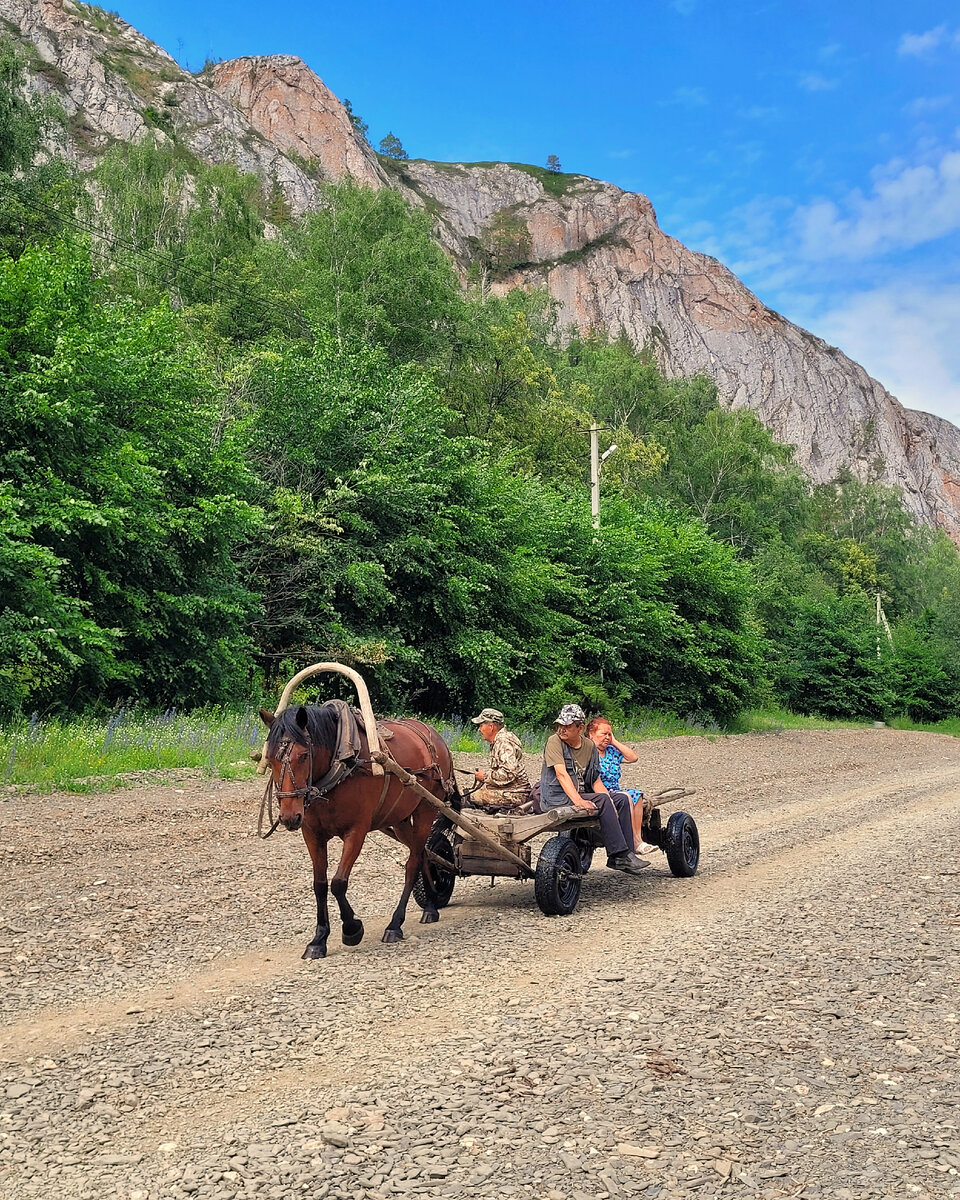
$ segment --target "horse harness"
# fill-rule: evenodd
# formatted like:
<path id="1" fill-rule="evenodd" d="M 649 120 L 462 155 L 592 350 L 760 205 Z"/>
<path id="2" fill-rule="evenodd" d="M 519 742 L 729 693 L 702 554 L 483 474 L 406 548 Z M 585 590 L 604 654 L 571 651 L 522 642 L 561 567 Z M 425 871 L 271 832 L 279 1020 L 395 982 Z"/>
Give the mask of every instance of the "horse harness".
<path id="1" fill-rule="evenodd" d="M 315 801 L 323 801 L 333 789 L 360 769 L 362 774 L 373 774 L 363 769 L 372 766 L 373 758 L 359 758 L 351 765 L 339 760 L 315 785 L 313 781 L 313 741 L 308 732 L 304 730 L 304 742 L 300 743 L 289 736 L 280 744 L 277 760 L 281 764 L 280 781 L 282 785 L 285 773 L 289 774 L 291 783 L 295 782 L 290 756 L 294 744 L 306 744 L 309 764 L 308 783 L 303 787 L 286 790 L 275 786 L 272 772 L 268 778 L 261 804 L 258 822 L 258 837 L 265 838 L 271 836 L 280 824 L 279 814 L 274 820 L 273 805 L 274 796 L 280 801 L 287 798 L 302 799 L 304 811 Z M 434 745 L 419 727 L 419 722 L 412 718 L 399 718 L 390 723 L 404 728 L 415 735 L 427 749 L 431 761 L 426 767 L 410 770 L 409 774 L 423 778 L 433 777 L 441 782 L 447 795 L 454 789 L 453 779 L 444 779 Z M 373 816 L 374 821 L 388 817 L 395 809 L 408 785 L 404 781 L 385 814 L 380 811 L 390 785 L 391 773 L 385 771 L 383 785 Z M 377 725 L 380 735 L 386 742 L 394 735 L 385 725 Z M 267 834 L 262 833 L 265 813 L 271 823 Z"/>

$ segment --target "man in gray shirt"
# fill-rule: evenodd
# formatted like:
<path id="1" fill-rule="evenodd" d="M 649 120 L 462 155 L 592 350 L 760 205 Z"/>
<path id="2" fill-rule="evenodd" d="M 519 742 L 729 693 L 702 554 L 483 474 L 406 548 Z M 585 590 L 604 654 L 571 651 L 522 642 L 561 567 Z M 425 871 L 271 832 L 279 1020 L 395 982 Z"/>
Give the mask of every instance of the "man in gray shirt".
<path id="1" fill-rule="evenodd" d="M 555 724 L 555 732 L 548 739 L 544 749 L 544 762 L 541 775 L 541 807 L 545 809 L 570 805 L 598 815 L 608 856 L 607 867 L 631 874 L 640 874 L 650 863 L 638 858 L 635 852 L 629 797 L 622 793 L 609 793 L 600 776 L 598 752 L 593 742 L 584 736 L 585 714 L 577 704 L 563 705 Z"/>

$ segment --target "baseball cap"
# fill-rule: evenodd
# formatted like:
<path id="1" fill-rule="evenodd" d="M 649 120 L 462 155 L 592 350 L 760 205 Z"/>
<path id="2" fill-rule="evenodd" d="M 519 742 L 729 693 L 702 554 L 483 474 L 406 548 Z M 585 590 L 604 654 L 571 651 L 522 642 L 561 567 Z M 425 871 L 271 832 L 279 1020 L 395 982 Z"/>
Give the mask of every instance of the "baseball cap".
<path id="1" fill-rule="evenodd" d="M 477 717 L 471 718 L 472 723 L 479 725 L 485 723 L 492 723 L 501 725 L 505 725 L 505 718 L 503 713 L 499 710 L 487 707 L 481 710 Z"/>
<path id="2" fill-rule="evenodd" d="M 586 721 L 586 716 L 582 708 L 576 704 L 567 704 L 562 707 L 558 716 L 555 720 L 553 724 L 564 726 L 575 724 L 584 724 Z"/>

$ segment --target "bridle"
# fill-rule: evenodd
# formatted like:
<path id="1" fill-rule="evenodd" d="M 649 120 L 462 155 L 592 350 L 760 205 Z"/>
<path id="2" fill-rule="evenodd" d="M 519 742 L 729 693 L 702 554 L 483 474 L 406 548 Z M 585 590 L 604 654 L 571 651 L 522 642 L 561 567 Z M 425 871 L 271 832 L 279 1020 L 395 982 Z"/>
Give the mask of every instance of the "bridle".
<path id="1" fill-rule="evenodd" d="M 290 737 L 284 738 L 278 749 L 278 754 L 272 757 L 280 764 L 279 784 L 283 785 L 285 774 L 289 775 L 291 783 L 295 785 L 295 778 L 290 757 L 294 745 L 305 745 L 307 749 L 309 768 L 308 782 L 303 788 L 294 786 L 289 791 L 280 786 L 275 785 L 273 771 L 268 778 L 261 804 L 258 825 L 258 836 L 266 838 L 272 835 L 282 821 L 278 814 L 274 819 L 273 804 L 274 796 L 280 803 L 285 799 L 297 799 L 301 801 L 305 812 L 311 803 L 324 797 L 328 789 L 321 790 L 313 784 L 313 742 L 309 735 L 305 733 L 305 740 L 301 743 Z M 264 816 L 266 812 L 270 826 L 268 833 L 263 833 Z"/>
<path id="2" fill-rule="evenodd" d="M 309 768 L 308 782 L 305 786 L 298 788 L 294 786 L 290 791 L 277 786 L 275 794 L 279 800 L 294 798 L 301 800 L 305 809 L 314 801 L 322 798 L 326 791 L 314 786 L 313 781 L 313 742 L 309 735 L 305 733 L 305 740 L 302 744 L 289 736 L 281 742 L 278 755 L 274 758 L 280 765 L 280 784 L 284 779 L 284 772 L 288 773 L 291 783 L 296 783 L 290 757 L 294 745 L 305 745 L 307 749 Z"/>

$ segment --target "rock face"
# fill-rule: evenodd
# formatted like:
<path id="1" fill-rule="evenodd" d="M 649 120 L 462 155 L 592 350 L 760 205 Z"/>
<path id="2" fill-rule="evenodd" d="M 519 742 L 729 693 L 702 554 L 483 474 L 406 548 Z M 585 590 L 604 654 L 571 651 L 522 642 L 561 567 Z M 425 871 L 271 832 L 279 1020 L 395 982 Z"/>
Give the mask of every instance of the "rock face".
<path id="1" fill-rule="evenodd" d="M 68 117 L 63 149 L 85 169 L 92 167 L 100 155 L 115 142 L 137 142 L 150 135 L 164 142 L 175 135 L 179 144 L 205 162 L 234 164 L 241 171 L 260 175 L 268 189 L 279 188 L 292 214 L 318 206 L 319 194 L 315 179 L 254 128 L 247 118 L 203 78 L 183 70 L 173 58 L 118 17 L 99 8 L 68 0 L 0 0 L 0 18 L 9 29 L 16 28 L 28 53 L 31 82 L 37 90 L 56 94 Z"/>
<path id="2" fill-rule="evenodd" d="M 247 57 L 216 65 L 207 73 L 211 87 L 240 111 L 258 132 L 281 151 L 318 164 L 327 178 L 338 179 L 346 174 L 364 185 L 378 188 L 387 185 L 387 178 L 370 146 L 356 137 L 344 106 L 298 57 L 276 55 L 268 57 Z"/>
<path id="3" fill-rule="evenodd" d="M 299 58 L 286 55 L 239 58 L 193 76 L 121 19 L 73 0 L 0 0 L 0 17 L 18 32 L 30 56 L 33 87 L 58 93 L 69 116 L 67 149 L 86 168 L 112 141 L 172 136 L 204 162 L 229 162 L 264 179 L 265 191 L 279 190 L 294 215 L 320 204 L 318 179 L 352 178 L 374 188 L 393 187 L 434 215 L 436 237 L 463 271 L 475 260 L 499 225 L 508 221 L 520 252 L 489 276 L 491 288 L 544 286 L 562 307 L 561 320 L 583 332 L 599 328 L 652 349 L 666 374 L 676 377 L 702 372 L 716 380 L 724 404 L 754 409 L 778 440 L 795 446 L 798 464 L 817 482 L 829 481 L 843 468 L 899 487 L 912 514 L 960 539 L 960 430 L 941 418 L 908 410 L 848 357 L 766 307 L 717 260 L 691 251 L 661 231 L 648 198 L 578 175 L 548 176 L 534 167 L 381 161 L 354 129 L 342 104 Z"/>
<path id="4" fill-rule="evenodd" d="M 441 206 L 440 239 L 461 262 L 488 233 L 499 212 L 508 211 L 523 222 L 528 234 L 528 261 L 493 284 L 502 291 L 515 286 L 544 286 L 562 306 L 562 319 L 583 333 L 599 328 L 615 336 L 624 331 L 637 346 L 650 346 L 666 374 L 675 378 L 703 372 L 716 380 L 724 404 L 753 409 L 780 442 L 795 446 L 798 464 L 817 482 L 830 481 L 845 467 L 862 479 L 877 477 L 902 491 L 907 508 L 922 521 L 941 527 L 960 543 L 960 430 L 941 418 L 907 410 L 861 367 L 838 350 L 769 309 L 717 260 L 690 250 L 661 231 L 649 199 L 581 176 L 564 177 L 553 196 L 531 174 L 504 164 L 488 167 L 413 162 L 402 165 L 401 179 L 414 194 L 431 198 Z"/>

